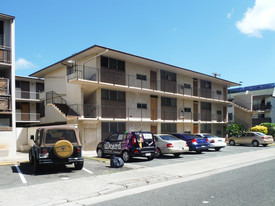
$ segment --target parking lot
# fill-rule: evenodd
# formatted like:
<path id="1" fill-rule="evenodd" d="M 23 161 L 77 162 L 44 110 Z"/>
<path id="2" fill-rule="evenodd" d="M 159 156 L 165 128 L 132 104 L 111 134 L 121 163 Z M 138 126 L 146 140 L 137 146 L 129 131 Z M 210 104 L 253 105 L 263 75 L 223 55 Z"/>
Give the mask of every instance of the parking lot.
<path id="1" fill-rule="evenodd" d="M 124 167 L 116 169 L 110 167 L 108 158 L 102 159 L 97 158 L 93 157 L 86 157 L 84 167 L 81 171 L 75 170 L 73 166 L 48 166 L 43 168 L 43 172 L 36 174 L 34 173 L 32 165 L 27 162 L 20 163 L 19 165 L 4 165 L 0 166 L 0 175 L 1 181 L 0 186 L 0 190 L 3 189 L 23 186 L 28 185 L 41 184 L 51 182 L 56 182 L 82 178 L 82 177 L 95 176 L 119 172 L 134 169 L 145 167 L 156 167 L 162 165 L 166 165 L 178 163 L 183 162 L 194 161 L 213 157 L 217 157 L 240 153 L 254 151 L 258 151 L 267 149 L 274 146 L 265 147 L 239 146 L 228 146 L 222 149 L 218 152 L 214 150 L 210 150 L 202 153 L 203 154 L 197 154 L 193 152 L 189 152 L 182 155 L 178 158 L 169 155 L 149 161 L 144 158 L 135 158 L 130 162 L 125 164 Z"/>

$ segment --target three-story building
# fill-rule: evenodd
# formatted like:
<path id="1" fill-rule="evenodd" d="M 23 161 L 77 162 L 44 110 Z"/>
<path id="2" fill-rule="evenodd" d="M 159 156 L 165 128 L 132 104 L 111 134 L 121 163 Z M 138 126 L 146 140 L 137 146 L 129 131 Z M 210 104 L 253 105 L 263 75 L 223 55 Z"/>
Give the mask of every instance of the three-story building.
<path id="1" fill-rule="evenodd" d="M 150 131 L 158 133 L 189 132 L 187 133 L 208 132 L 221 136 L 225 136 L 225 127 L 227 123 L 227 107 L 229 103 L 227 99 L 227 88 L 238 84 L 194 71 L 108 48 L 95 45 L 30 75 L 45 79 L 45 91 L 43 100 L 45 109 L 41 117 L 41 123 L 61 123 L 78 124 L 80 131 L 84 150 L 92 150 L 96 148 L 97 143 L 106 138 L 110 133 L 118 131 Z"/>

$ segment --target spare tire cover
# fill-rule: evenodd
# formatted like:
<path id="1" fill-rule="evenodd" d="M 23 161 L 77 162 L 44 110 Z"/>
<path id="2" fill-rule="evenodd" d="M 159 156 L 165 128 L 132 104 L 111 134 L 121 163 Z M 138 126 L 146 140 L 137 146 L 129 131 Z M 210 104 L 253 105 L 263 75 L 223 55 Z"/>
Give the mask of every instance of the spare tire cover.
<path id="1" fill-rule="evenodd" d="M 54 152 L 57 157 L 62 158 L 67 158 L 71 156 L 73 152 L 73 146 L 70 141 L 65 140 L 61 140 L 57 142 L 56 142 L 54 146 Z"/>

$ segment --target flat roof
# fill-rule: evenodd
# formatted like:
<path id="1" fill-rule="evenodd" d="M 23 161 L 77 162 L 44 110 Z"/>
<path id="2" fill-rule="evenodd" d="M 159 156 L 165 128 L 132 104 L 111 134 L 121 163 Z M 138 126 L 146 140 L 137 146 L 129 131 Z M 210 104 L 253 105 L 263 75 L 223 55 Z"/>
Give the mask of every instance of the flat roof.
<path id="1" fill-rule="evenodd" d="M 38 71 L 31 74 L 29 76 L 43 77 L 46 75 L 45 74 L 59 68 L 63 64 L 69 60 L 73 59 L 76 60 L 87 57 L 92 54 L 99 54 L 105 51 L 113 57 L 116 58 L 120 58 L 122 57 L 117 55 L 122 55 L 126 58 L 134 62 L 141 63 L 139 64 L 145 63 L 150 66 L 154 68 L 161 68 L 166 69 L 164 68 L 178 69 L 185 72 L 189 73 L 190 76 L 194 76 L 198 78 L 206 78 L 206 80 L 212 80 L 219 81 L 224 84 L 228 86 L 236 86 L 240 85 L 240 84 L 222 79 L 209 75 L 198 72 L 184 68 L 168 64 L 147 58 L 120 51 L 105 47 L 98 45 L 94 45 L 90 47 L 79 52 L 53 64 Z"/>
<path id="2" fill-rule="evenodd" d="M 11 19 L 15 19 L 15 17 L 13 16 L 2 13 L 0 13 L 0 18 Z"/>
<path id="3" fill-rule="evenodd" d="M 275 87 L 275 83 L 269 83 L 267 84 L 254 85 L 250 86 L 236 88 L 228 89 L 228 93 L 230 94 L 231 93 L 237 93 L 249 91 L 255 91 L 259 90 L 270 89 Z"/>

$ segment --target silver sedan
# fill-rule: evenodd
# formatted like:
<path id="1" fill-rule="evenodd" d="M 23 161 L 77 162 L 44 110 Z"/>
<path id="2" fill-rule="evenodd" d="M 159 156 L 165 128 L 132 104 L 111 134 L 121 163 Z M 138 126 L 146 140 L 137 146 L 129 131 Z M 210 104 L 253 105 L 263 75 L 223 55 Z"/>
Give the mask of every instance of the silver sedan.
<path id="1" fill-rule="evenodd" d="M 176 157 L 179 157 L 181 154 L 189 151 L 189 148 L 186 142 L 186 141 L 180 139 L 172 135 L 168 134 L 156 134 L 154 135 L 156 142 L 157 152 L 157 156 L 161 156 L 164 154 L 172 154 Z"/>

